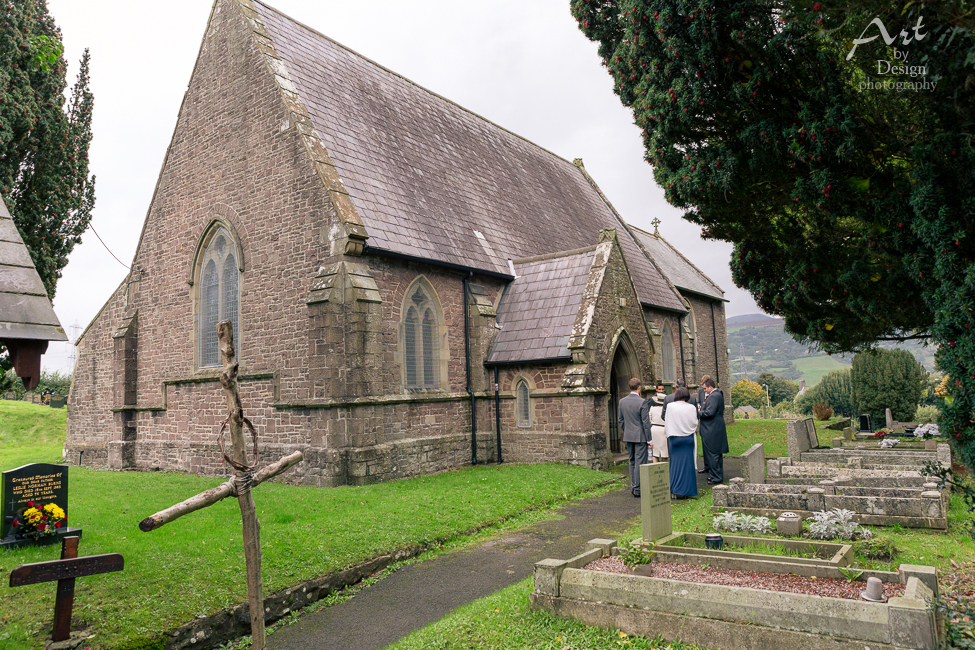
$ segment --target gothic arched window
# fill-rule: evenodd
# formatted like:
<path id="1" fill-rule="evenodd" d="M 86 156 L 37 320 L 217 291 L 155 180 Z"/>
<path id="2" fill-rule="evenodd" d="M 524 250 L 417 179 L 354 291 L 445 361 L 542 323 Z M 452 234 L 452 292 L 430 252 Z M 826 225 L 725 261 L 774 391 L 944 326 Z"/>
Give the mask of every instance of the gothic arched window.
<path id="1" fill-rule="evenodd" d="M 661 331 L 661 351 L 663 367 L 662 366 L 663 381 L 668 382 L 675 382 L 675 368 L 674 347 L 672 335 L 669 322 L 665 321 Z"/>
<path id="2" fill-rule="evenodd" d="M 222 362 L 216 329 L 216 325 L 220 320 L 232 320 L 235 347 L 239 355 L 240 348 L 239 327 L 239 273 L 237 261 L 237 246 L 229 233 L 224 227 L 218 227 L 212 234 L 202 256 L 200 267 L 200 278 L 197 310 L 198 320 L 198 367 L 205 368 L 220 366 Z"/>
<path id="3" fill-rule="evenodd" d="M 441 387 L 441 355 L 440 350 L 441 342 L 440 327 L 441 317 L 437 303 L 424 283 L 417 282 L 408 292 L 404 306 L 404 316 L 402 330 L 402 348 L 404 372 L 404 382 L 407 389 L 437 389 Z"/>
<path id="4" fill-rule="evenodd" d="M 516 404 L 517 426 L 523 428 L 531 428 L 531 410 L 529 388 L 526 381 L 523 379 L 517 383 L 516 390 Z"/>

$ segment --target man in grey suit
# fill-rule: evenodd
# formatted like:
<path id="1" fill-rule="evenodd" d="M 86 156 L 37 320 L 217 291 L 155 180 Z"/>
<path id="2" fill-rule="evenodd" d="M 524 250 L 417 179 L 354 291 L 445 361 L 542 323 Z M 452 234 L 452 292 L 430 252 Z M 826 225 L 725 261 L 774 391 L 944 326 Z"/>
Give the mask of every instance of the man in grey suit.
<path id="1" fill-rule="evenodd" d="M 630 394 L 620 400 L 618 407 L 618 420 L 619 428 L 623 433 L 623 440 L 626 444 L 629 455 L 629 468 L 631 484 L 631 492 L 635 498 L 640 496 L 640 480 L 639 469 L 641 464 L 647 464 L 649 432 L 645 429 L 641 412 L 644 401 L 640 393 L 641 383 L 639 379 L 633 377 L 629 382 Z"/>

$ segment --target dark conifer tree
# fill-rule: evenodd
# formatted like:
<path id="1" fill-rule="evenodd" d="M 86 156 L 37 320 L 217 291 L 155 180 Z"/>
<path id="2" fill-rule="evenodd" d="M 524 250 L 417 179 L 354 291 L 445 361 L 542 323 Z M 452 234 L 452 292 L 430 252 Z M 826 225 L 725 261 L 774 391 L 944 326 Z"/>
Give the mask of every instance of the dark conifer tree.
<path id="1" fill-rule="evenodd" d="M 571 0 L 572 11 L 585 35 L 599 44 L 599 54 L 614 81 L 614 88 L 642 130 L 647 159 L 669 202 L 685 211 L 684 218 L 701 226 L 703 237 L 733 242 L 732 273 L 736 284 L 747 289 L 765 312 L 783 316 L 790 335 L 828 352 L 862 351 L 882 340 L 926 338 L 938 346 L 937 362 L 951 377 L 952 396 L 942 404 L 943 423 L 969 465 L 975 464 L 975 152 L 971 135 L 975 117 L 975 14 L 969 1 L 857 0 L 853 2 L 778 0 L 691 1 L 687 0 Z M 902 68 L 898 74 L 877 76 L 885 61 Z M 875 37 L 853 49 L 853 40 Z M 920 89 L 902 84 L 929 84 Z"/>

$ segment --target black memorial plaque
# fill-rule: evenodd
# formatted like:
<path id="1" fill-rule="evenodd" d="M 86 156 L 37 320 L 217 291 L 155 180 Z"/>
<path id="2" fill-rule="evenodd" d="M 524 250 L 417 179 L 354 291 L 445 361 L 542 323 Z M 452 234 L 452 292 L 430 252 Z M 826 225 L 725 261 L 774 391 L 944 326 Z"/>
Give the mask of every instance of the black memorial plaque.
<path id="1" fill-rule="evenodd" d="M 2 473 L 2 521 L 0 521 L 0 540 L 7 537 L 15 517 L 19 511 L 32 501 L 40 505 L 54 503 L 66 512 L 63 526 L 67 526 L 68 518 L 68 466 L 43 463 L 33 463 Z"/>

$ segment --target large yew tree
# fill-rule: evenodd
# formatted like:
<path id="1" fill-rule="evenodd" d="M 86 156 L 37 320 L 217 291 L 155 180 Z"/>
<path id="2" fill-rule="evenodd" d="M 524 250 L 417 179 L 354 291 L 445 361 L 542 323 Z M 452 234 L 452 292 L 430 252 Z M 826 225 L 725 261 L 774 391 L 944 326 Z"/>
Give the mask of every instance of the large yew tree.
<path id="1" fill-rule="evenodd" d="M 642 130 L 647 159 L 670 204 L 685 210 L 684 218 L 701 226 L 703 237 L 733 242 L 732 270 L 735 283 L 749 291 L 764 311 L 784 317 L 786 329 L 796 338 L 830 352 L 866 350 L 881 340 L 928 339 L 938 347 L 937 362 L 952 378 L 952 397 L 942 405 L 943 421 L 969 466 L 975 463 L 975 154 L 972 139 L 975 127 L 975 59 L 973 3 L 969 0 L 929 2 L 857 0 L 851 2 L 626 0 L 571 0 L 572 11 L 585 35 L 599 44 L 599 53 L 614 82 L 615 90 Z"/>
<path id="2" fill-rule="evenodd" d="M 69 98 L 65 98 L 67 65 L 63 57 L 61 34 L 47 8 L 46 0 L 7 0 L 0 30 L 0 192 L 27 246 L 49 296 L 53 298 L 57 283 L 71 251 L 89 225 L 94 201 L 94 177 L 88 174 L 88 150 L 91 139 L 92 94 L 89 90 L 89 60 L 87 50 L 81 61 L 80 71 Z"/>

